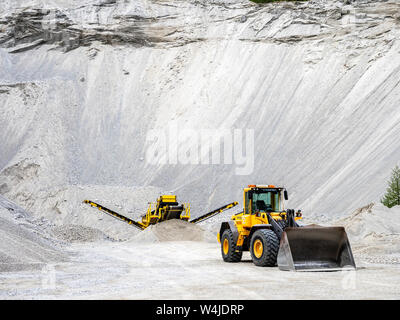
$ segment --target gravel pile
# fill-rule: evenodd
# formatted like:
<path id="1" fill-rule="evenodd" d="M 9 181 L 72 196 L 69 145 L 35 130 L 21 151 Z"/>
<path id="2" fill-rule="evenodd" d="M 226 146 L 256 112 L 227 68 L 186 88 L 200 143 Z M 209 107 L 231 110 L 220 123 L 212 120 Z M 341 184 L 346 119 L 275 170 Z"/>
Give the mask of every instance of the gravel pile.
<path id="1" fill-rule="evenodd" d="M 333 224 L 342 225 L 345 227 L 350 239 L 355 242 L 368 244 L 371 243 L 377 243 L 377 241 L 390 240 L 395 240 L 400 238 L 400 206 L 396 206 L 390 209 L 379 203 L 376 204 L 372 203 L 356 210 L 349 216 L 337 221 Z"/>
<path id="2" fill-rule="evenodd" d="M 64 226 L 58 226 L 53 229 L 53 235 L 58 239 L 68 242 L 91 242 L 103 240 L 110 240 L 112 239 L 99 230 L 94 228 L 78 225 L 66 225 Z"/>
<path id="3" fill-rule="evenodd" d="M 154 242 L 177 241 L 201 241 L 212 242 L 217 241 L 213 234 L 208 231 L 203 229 L 199 225 L 176 219 L 173 219 L 156 224 L 149 227 L 134 237 L 131 241 L 138 242 Z"/>
<path id="4" fill-rule="evenodd" d="M 54 239 L 48 234 L 47 229 L 49 226 L 45 221 L 32 219 L 27 212 L 20 208 L 15 204 L 2 197 L 0 199 L 0 272 L 19 271 L 30 269 L 41 269 L 47 264 L 67 260 L 67 256 L 61 250 L 62 244 Z"/>

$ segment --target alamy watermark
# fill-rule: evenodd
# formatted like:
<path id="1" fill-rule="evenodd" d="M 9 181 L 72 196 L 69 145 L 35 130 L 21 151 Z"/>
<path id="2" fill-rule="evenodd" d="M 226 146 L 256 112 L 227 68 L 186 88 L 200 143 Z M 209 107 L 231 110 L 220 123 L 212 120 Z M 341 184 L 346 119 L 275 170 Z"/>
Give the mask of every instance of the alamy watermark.
<path id="1" fill-rule="evenodd" d="M 167 164 L 174 165 L 178 164 L 187 165 L 213 165 L 222 164 L 235 166 L 235 174 L 240 175 L 248 175 L 252 173 L 254 169 L 254 129 L 202 129 L 198 130 L 180 127 L 177 122 L 173 122 L 164 129 L 154 129 L 149 131 L 146 138 L 146 151 L 145 158 L 146 162 L 152 165 L 163 165 Z"/>
<path id="2" fill-rule="evenodd" d="M 41 271 L 41 281 L 42 289 L 55 289 L 56 287 L 56 273 L 54 265 L 50 264 L 45 266 L 44 266 Z"/>
<path id="3" fill-rule="evenodd" d="M 354 270 L 350 265 L 348 268 L 344 268 L 341 272 L 342 277 L 341 282 L 341 286 L 343 290 L 355 290 L 357 286 L 357 275 L 356 270 Z"/>

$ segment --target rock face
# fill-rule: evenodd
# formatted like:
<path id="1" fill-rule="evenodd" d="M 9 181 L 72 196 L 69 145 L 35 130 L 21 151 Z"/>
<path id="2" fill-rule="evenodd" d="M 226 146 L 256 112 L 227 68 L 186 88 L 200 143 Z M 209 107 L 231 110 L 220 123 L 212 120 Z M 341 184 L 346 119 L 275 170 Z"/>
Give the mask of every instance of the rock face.
<path id="1" fill-rule="evenodd" d="M 118 186 L 127 195 L 134 185 L 177 194 L 180 201 L 192 202 L 192 217 L 229 202 L 241 199 L 241 188 L 250 183 L 285 185 L 289 189 L 290 207 L 302 208 L 305 214 L 340 214 L 379 199 L 391 169 L 400 159 L 400 42 L 399 21 L 400 4 L 396 1 L 315 1 L 258 5 L 245 0 L 181 1 L 174 0 L 132 1 L 7 1 L 0 3 L 0 192 L 36 213 L 67 224 L 90 224 L 98 218 L 83 219 L 70 203 L 60 205 L 65 200 L 78 204 L 86 197 L 87 186 Z M 254 154 L 247 154 L 254 166 L 248 175 L 237 175 L 238 161 L 225 161 L 212 165 L 183 163 L 188 150 L 200 144 L 196 136 L 187 137 L 178 130 L 178 140 L 169 142 L 168 151 L 178 145 L 179 163 L 154 164 L 148 161 L 147 152 L 154 142 L 149 134 L 153 128 L 166 133 L 173 124 L 180 129 L 205 130 L 254 130 Z M 131 211 L 117 191 L 103 199 L 122 205 L 126 211 Z M 154 201 L 154 192 L 135 201 Z M 73 197 L 65 198 L 65 189 L 72 190 Z"/>

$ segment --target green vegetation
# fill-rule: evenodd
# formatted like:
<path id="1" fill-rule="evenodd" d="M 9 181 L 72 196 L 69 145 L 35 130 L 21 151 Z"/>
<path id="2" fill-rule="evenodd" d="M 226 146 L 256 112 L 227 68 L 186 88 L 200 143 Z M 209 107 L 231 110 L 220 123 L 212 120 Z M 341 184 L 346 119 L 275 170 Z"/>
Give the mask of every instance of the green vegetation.
<path id="1" fill-rule="evenodd" d="M 400 169 L 397 165 L 392 171 L 392 174 L 390 179 L 388 182 L 388 187 L 384 196 L 381 200 L 382 203 L 386 206 L 390 208 L 397 205 L 400 205 Z"/>

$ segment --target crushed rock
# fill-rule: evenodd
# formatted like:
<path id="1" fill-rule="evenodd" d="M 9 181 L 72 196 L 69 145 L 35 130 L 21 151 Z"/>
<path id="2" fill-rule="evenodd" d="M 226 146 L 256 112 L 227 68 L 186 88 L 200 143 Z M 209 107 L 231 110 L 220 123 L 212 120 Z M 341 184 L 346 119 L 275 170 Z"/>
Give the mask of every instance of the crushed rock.
<path id="1" fill-rule="evenodd" d="M 20 208 L 15 204 L 2 197 L 0 199 L 0 272 L 20 271 L 36 269 L 42 269 L 45 265 L 62 261 L 67 261 L 67 254 L 63 252 L 61 243 L 51 237 L 48 233 L 45 221 L 32 219 L 27 212 Z"/>
<path id="2" fill-rule="evenodd" d="M 354 257 L 358 266 L 368 266 L 372 264 L 383 264 L 400 265 L 400 205 L 389 209 L 380 203 L 372 203 L 354 211 L 351 215 L 332 222 L 333 225 L 340 225 L 345 227 L 349 240 L 351 244 Z"/>
<path id="3" fill-rule="evenodd" d="M 97 229 L 85 226 L 79 225 L 74 225 L 70 224 L 68 225 L 58 226 L 53 228 L 53 234 L 57 239 L 71 243 L 74 242 L 91 242 L 105 240 L 113 240 L 101 231 Z"/>

